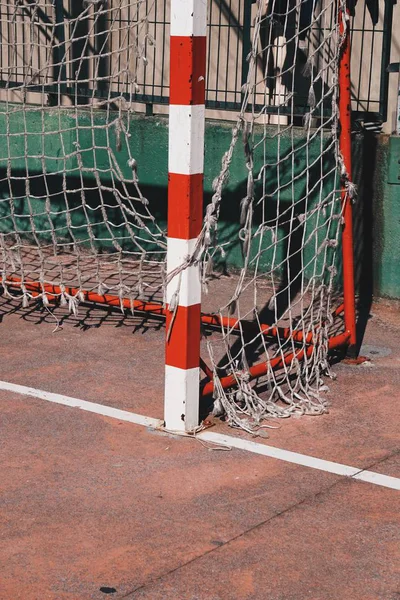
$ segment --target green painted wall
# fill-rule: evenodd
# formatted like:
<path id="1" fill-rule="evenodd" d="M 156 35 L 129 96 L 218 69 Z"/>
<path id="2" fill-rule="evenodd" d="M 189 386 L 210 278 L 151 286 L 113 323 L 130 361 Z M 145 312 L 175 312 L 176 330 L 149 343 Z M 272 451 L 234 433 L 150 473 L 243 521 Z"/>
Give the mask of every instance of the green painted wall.
<path id="1" fill-rule="evenodd" d="M 400 298 L 400 136 L 382 136 L 380 141 L 379 150 L 377 154 L 375 183 L 374 238 L 374 283 L 375 291 L 380 295 L 396 298 Z"/>
<path id="2" fill-rule="evenodd" d="M 120 148 L 115 123 L 104 129 L 104 112 L 94 111 L 93 123 L 89 111 L 81 110 L 75 117 L 69 109 L 46 109 L 44 116 L 35 109 L 28 113 L 16 112 L 9 120 L 0 106 L 0 233 L 13 227 L 9 214 L 9 205 L 1 200 L 11 195 L 6 184 L 7 170 L 12 171 L 16 213 L 23 215 L 33 211 L 35 228 L 49 229 L 43 209 L 43 201 L 35 198 L 45 194 L 45 185 L 49 186 L 53 214 L 52 219 L 60 237 L 67 234 L 65 205 L 68 200 L 69 216 L 78 236 L 85 231 L 86 221 L 82 214 L 80 189 L 83 181 L 90 210 L 90 221 L 97 238 L 104 237 L 104 215 L 98 207 L 99 186 L 94 173 L 99 173 L 108 220 L 118 228 L 121 224 L 119 207 L 110 189 L 110 184 L 120 170 L 127 182 L 128 194 L 134 193 L 132 170 L 127 163 L 130 157 L 137 159 L 140 188 L 158 222 L 165 225 L 167 206 L 167 162 L 168 122 L 166 118 L 135 116 L 125 125 L 129 132 L 129 151 L 123 135 Z M 356 272 L 360 291 L 373 289 L 377 294 L 400 298 L 400 205 L 399 184 L 388 183 L 389 137 L 355 134 L 353 138 L 354 174 L 359 187 L 359 197 L 355 207 L 355 236 Z M 263 192 L 270 195 L 271 214 L 262 218 L 259 207 L 255 211 L 254 234 L 262 220 L 276 215 L 276 206 L 272 193 L 277 184 L 278 170 L 273 164 L 277 151 L 277 143 L 281 144 L 280 154 L 288 158 L 279 166 L 280 185 L 284 187 L 281 195 L 278 258 L 286 250 L 287 224 L 292 195 L 298 199 L 307 196 L 308 209 L 333 189 L 334 172 L 307 194 L 307 187 L 311 190 L 333 163 L 330 151 L 325 154 L 324 163 L 314 160 L 321 155 L 320 139 L 308 145 L 308 163 L 313 165 L 306 175 L 301 175 L 304 168 L 305 152 L 302 148 L 305 142 L 303 129 L 296 130 L 294 138 L 284 135 L 276 138 L 272 128 L 265 147 L 266 160 L 270 163 L 267 176 L 268 188 Z M 247 175 L 242 143 L 238 142 L 234 153 L 229 180 L 225 193 L 221 213 L 220 244 L 232 240 L 222 261 L 227 268 L 240 266 L 242 262 L 241 246 L 237 241 L 241 199 L 246 195 Z M 208 122 L 206 129 L 205 181 L 205 204 L 211 199 L 213 181 L 220 171 L 221 158 L 230 145 L 232 123 Z M 327 233 L 325 222 L 311 222 L 305 232 L 296 219 L 298 229 L 294 239 L 294 250 L 307 239 L 303 263 L 311 262 Z M 32 228 L 28 218 L 17 217 L 17 226 L 20 231 L 28 231 Z M 263 266 L 268 269 L 272 256 L 271 252 L 264 252 L 262 259 Z M 294 212 L 294 218 L 305 210 L 305 201 L 300 201 Z M 262 241 L 265 249 L 271 242 L 271 234 L 267 230 Z M 27 171 L 35 176 L 26 188 Z M 299 176 L 294 183 L 291 175 L 292 167 Z M 44 164 L 48 175 L 45 181 L 42 175 Z M 61 177 L 63 172 L 69 173 L 66 181 Z M 110 160 L 109 148 L 116 161 Z M 329 238 L 336 236 L 332 227 Z M 320 259 L 316 264 L 318 270 L 322 263 Z M 25 154 L 30 156 L 28 162 L 23 158 Z M 40 135 L 44 128 L 48 135 Z M 96 153 L 90 149 L 96 145 Z M 80 178 L 83 166 L 84 178 Z M 327 138 L 322 142 L 326 148 Z M 340 272 L 340 261 L 336 262 Z"/>
<path id="3" fill-rule="evenodd" d="M 138 116 L 123 124 L 131 137 L 122 136 L 118 142 L 117 127 L 111 118 L 105 128 L 105 112 L 80 110 L 76 115 L 68 109 L 48 109 L 41 111 L 33 107 L 26 114 L 18 110 L 10 117 L 0 111 L 0 177 L 5 180 L 8 168 L 13 177 L 12 192 L 17 217 L 13 226 L 7 202 L 2 203 L 0 210 L 0 232 L 16 226 L 20 232 L 30 232 L 33 223 L 25 215 L 32 213 L 34 226 L 50 239 L 49 219 L 44 210 L 43 197 L 48 187 L 52 211 L 51 220 L 59 237 L 68 240 L 67 213 L 77 238 L 87 235 L 86 218 L 96 238 L 109 238 L 104 228 L 105 219 L 115 225 L 114 234 L 121 233 L 121 215 L 112 191 L 112 182 L 119 179 L 118 170 L 124 177 L 129 195 L 135 195 L 132 171 L 127 163 L 132 156 L 137 162 L 140 188 L 159 224 L 166 225 L 167 203 L 167 163 L 168 121 L 164 118 Z M 327 198 L 334 187 L 335 173 L 330 167 L 334 164 L 328 136 L 322 140 L 318 137 L 307 144 L 309 170 L 305 170 L 305 138 L 301 129 L 292 136 L 285 134 L 277 137 L 275 127 L 271 129 L 262 151 L 256 152 L 255 173 L 259 170 L 266 160 L 269 164 L 266 175 L 267 187 L 262 191 L 260 183 L 255 183 L 258 198 L 263 194 L 270 197 L 264 204 L 268 211 L 262 215 L 262 205 L 255 207 L 253 222 L 253 258 L 262 247 L 261 266 L 267 270 L 273 259 L 278 263 L 286 253 L 290 222 L 295 223 L 291 236 L 290 253 L 295 255 L 291 269 L 303 268 L 308 276 L 321 274 L 324 253 L 333 254 L 322 245 L 326 236 L 335 237 L 336 222 L 329 224 L 329 212 L 308 219 L 305 228 L 301 222 L 301 214 L 311 209 L 322 198 Z M 242 263 L 241 244 L 238 237 L 241 203 L 246 194 L 248 172 L 246 166 L 243 145 L 240 140 L 235 150 L 222 205 L 218 243 L 224 245 L 225 253 L 216 254 L 216 261 L 222 267 L 240 267 Z M 213 179 L 220 173 L 222 155 L 229 148 L 232 132 L 232 123 L 208 122 L 206 129 L 205 179 L 205 205 L 211 200 Z M 279 219 L 277 255 L 273 256 L 273 234 L 269 228 L 259 229 L 261 223 L 275 218 L 278 211 Z M 89 210 L 84 214 L 80 189 L 83 184 Z M 107 218 L 99 206 L 99 193 L 103 196 Z M 2 185 L 0 197 L 7 198 L 11 192 Z M 279 184 L 281 190 L 279 204 L 277 208 L 275 190 Z M 280 147 L 279 154 L 283 159 L 278 168 L 276 161 L 278 143 Z M 262 143 L 261 129 L 253 143 Z M 29 187 L 25 187 L 28 173 L 30 178 Z M 298 202 L 292 210 L 292 197 Z M 305 249 L 301 257 L 299 250 L 301 244 Z M 326 152 L 321 160 L 321 145 Z"/>

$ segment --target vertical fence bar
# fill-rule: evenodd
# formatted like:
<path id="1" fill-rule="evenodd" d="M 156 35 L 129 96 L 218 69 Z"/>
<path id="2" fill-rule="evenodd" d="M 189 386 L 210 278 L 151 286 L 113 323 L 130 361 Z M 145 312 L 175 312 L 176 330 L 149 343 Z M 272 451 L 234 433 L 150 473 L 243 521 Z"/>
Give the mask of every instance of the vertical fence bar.
<path id="1" fill-rule="evenodd" d="M 63 4 L 62 0 L 54 0 L 54 7 L 56 23 L 55 26 L 55 35 L 57 42 L 53 49 L 54 57 L 53 78 L 55 94 L 62 94 L 66 92 L 67 84 L 66 61 L 65 53 L 66 49 L 65 42 L 64 16 L 63 9 Z M 60 98 L 55 98 L 56 102 L 60 104 Z"/>
<path id="2" fill-rule="evenodd" d="M 339 8 L 340 31 L 341 35 L 345 34 L 345 39 L 342 48 L 339 67 L 339 98 L 340 132 L 339 143 L 347 180 L 351 182 L 352 178 L 351 133 L 351 89 L 350 68 L 351 50 L 350 38 L 349 13 L 343 14 L 343 10 Z M 353 220 L 351 199 L 344 184 L 341 192 L 343 216 L 342 246 L 343 266 L 344 314 L 346 332 L 350 334 L 348 354 L 353 354 L 356 350 L 356 323 L 355 300 L 353 240 Z"/>
<path id="3" fill-rule="evenodd" d="M 167 273 L 171 274 L 193 252 L 202 224 L 205 108 L 206 32 L 207 0 L 171 0 L 170 78 L 169 138 L 168 232 L 167 259 Z M 167 285 L 166 298 L 167 310 L 166 329 L 167 333 L 166 346 L 165 403 L 164 408 L 166 429 L 191 432 L 198 425 L 201 291 L 199 267 L 192 266 L 178 273 Z"/>
<path id="4" fill-rule="evenodd" d="M 251 25 L 252 5 L 255 3 L 254 0 L 244 0 L 243 32 L 242 45 L 242 55 L 241 78 L 241 89 L 247 81 L 249 64 L 247 58 L 249 53 L 251 49 Z"/>
<path id="5" fill-rule="evenodd" d="M 383 21 L 381 60 L 380 88 L 379 101 L 379 110 L 380 116 L 383 122 L 387 121 L 389 87 L 389 77 L 388 68 L 390 61 L 392 37 L 393 17 L 393 9 L 395 2 L 392 0 L 385 0 L 385 5 Z M 373 76 L 372 71 L 369 77 Z"/>

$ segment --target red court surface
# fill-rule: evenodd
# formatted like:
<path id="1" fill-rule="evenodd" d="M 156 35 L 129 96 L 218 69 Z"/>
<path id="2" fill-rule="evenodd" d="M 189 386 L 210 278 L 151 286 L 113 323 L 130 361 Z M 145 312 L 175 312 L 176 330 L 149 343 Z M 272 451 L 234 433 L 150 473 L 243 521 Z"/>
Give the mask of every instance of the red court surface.
<path id="1" fill-rule="evenodd" d="M 164 600 L 400 600 L 400 495 L 397 490 L 239 450 L 211 450 L 195 440 L 168 435 L 131 423 L 3 390 L 1 394 L 0 600 L 93 600 L 102 598 Z M 21 309 L 17 301 L 1 299 L 1 380 L 70 396 L 158 418 L 163 416 L 163 334 L 154 323 L 138 328 L 135 320 L 113 313 L 81 307 L 79 316 L 62 319 L 62 329 L 54 333 L 54 318 L 45 310 Z M 334 365 L 338 380 L 329 382 L 331 409 L 328 415 L 272 421 L 280 428 L 268 431 L 269 439 L 258 439 L 232 429 L 217 419 L 213 431 L 399 478 L 400 324 L 399 304 L 380 302 L 373 306 L 364 344 L 374 363 L 366 366 Z"/>

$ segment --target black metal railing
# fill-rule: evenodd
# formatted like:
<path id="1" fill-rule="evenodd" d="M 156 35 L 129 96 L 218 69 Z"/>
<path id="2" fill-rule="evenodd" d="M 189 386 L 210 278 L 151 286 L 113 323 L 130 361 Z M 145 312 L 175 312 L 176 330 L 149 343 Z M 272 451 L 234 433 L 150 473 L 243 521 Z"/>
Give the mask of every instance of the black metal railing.
<path id="1" fill-rule="evenodd" d="M 358 1 L 354 10 L 355 14 L 352 18 L 351 23 L 352 33 L 351 37 L 353 61 L 351 78 L 352 82 L 353 116 L 366 120 L 386 122 L 388 107 L 389 77 L 388 69 L 391 51 L 393 22 L 393 8 L 396 0 L 384 0 L 383 9 L 379 2 L 362 2 Z"/>
<path id="2" fill-rule="evenodd" d="M 123 96 L 146 105 L 149 114 L 156 104 L 168 104 L 169 38 L 169 0 L 147 0 L 140 8 L 130 3 L 115 16 L 114 11 L 104 11 L 104 18 L 89 17 L 83 20 L 78 18 L 85 6 L 83 0 L 45 0 L 41 3 L 30 0 L 9 0 L 0 4 L 0 87 L 20 88 L 28 83 L 29 90 L 48 94 L 50 103 L 56 102 L 60 93 L 69 96 L 74 103 L 85 104 L 89 98 L 110 98 Z M 211 109 L 237 111 L 241 105 L 243 84 L 246 80 L 248 64 L 246 59 L 251 46 L 253 0 L 209 0 L 208 64 L 206 87 L 206 106 Z M 352 78 L 353 113 L 358 118 L 384 122 L 387 117 L 388 91 L 388 67 L 390 59 L 393 11 L 393 0 L 384 0 L 384 8 L 359 0 L 352 21 L 352 49 L 353 53 Z M 133 89 L 123 69 L 119 67 L 120 58 L 116 49 L 121 47 L 121 35 L 127 36 L 123 43 L 129 49 L 134 43 L 135 31 L 129 32 L 130 25 L 140 21 L 139 9 L 149 14 L 143 52 L 148 60 L 135 63 L 135 85 Z M 306 109 L 306 101 L 300 100 L 296 106 L 300 115 Z M 32 43 L 32 25 L 35 21 L 35 41 Z M 90 59 L 97 60 L 95 74 Z M 276 112 L 271 105 L 266 111 Z M 115 32 L 109 36 L 109 30 L 114 27 Z M 46 61 L 52 65 L 51 69 L 46 68 Z M 107 78 L 106 72 L 115 74 Z M 107 2 L 112 8 L 112 0 Z"/>

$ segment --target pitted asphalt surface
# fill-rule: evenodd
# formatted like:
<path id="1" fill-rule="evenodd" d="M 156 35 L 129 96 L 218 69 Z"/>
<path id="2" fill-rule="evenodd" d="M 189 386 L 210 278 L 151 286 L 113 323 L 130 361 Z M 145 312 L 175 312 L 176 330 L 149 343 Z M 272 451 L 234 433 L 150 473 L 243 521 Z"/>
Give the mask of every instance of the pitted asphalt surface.
<path id="1" fill-rule="evenodd" d="M 178 438 L 94 414 L 1 391 L 0 490 L 0 600 L 87 600 L 103 598 L 165 600 L 397 600 L 400 596 L 400 495 L 397 491 L 240 451 L 209 450 L 194 440 Z M 63 320 L 63 329 L 53 334 L 54 318 L 46 311 L 22 310 L 14 300 L 3 304 L 0 345 L 2 350 L 1 379 L 162 418 L 163 336 L 156 324 L 138 328 L 134 336 L 132 321 L 104 311 L 89 312 Z M 264 443 L 400 478 L 398 408 L 400 397 L 400 314 L 397 303 L 379 302 L 373 308 L 364 344 L 391 352 L 382 357 L 377 353 L 372 366 L 334 365 L 338 378 L 330 383 L 331 412 L 325 416 L 283 420 Z M 217 422 L 214 430 L 249 437 Z"/>

